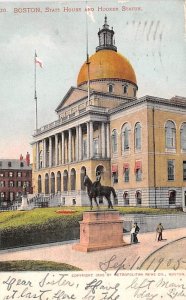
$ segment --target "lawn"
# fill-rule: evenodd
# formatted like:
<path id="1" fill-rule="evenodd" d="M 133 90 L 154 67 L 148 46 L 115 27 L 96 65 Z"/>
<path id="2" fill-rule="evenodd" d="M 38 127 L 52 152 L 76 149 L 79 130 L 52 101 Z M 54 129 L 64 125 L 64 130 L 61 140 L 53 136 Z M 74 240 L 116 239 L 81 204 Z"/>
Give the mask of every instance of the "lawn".
<path id="1" fill-rule="evenodd" d="M 50 208 L 39 208 L 29 211 L 16 211 L 0 212 L 0 230 L 10 228 L 33 225 L 40 225 L 48 223 L 53 223 L 57 222 L 61 220 L 66 223 L 73 221 L 71 220 L 79 221 L 82 219 L 82 215 L 83 211 L 89 210 L 89 207 L 54 207 Z M 164 214 L 181 213 L 181 210 L 171 209 L 157 209 L 153 208 L 131 207 L 115 207 L 115 209 L 119 210 L 121 214 Z M 67 211 L 71 210 L 76 211 L 72 214 L 57 213 L 58 210 Z M 103 209 L 105 208 L 100 208 Z"/>
<path id="2" fill-rule="evenodd" d="M 23 260 L 17 261 L 10 261 L 0 262 L 0 271 L 80 271 L 82 270 L 78 268 L 68 264 L 63 263 L 59 263 L 48 261 L 43 261 Z"/>

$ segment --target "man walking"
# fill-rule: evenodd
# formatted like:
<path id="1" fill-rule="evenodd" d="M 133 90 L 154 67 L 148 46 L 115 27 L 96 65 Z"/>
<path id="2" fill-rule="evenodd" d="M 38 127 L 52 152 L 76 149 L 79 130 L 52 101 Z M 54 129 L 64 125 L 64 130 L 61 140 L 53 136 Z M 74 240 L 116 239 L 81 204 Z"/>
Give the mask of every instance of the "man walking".
<path id="1" fill-rule="evenodd" d="M 158 241 L 161 241 L 162 239 L 162 233 L 164 229 L 161 223 L 159 223 L 156 229 L 156 231 L 158 235 Z"/>

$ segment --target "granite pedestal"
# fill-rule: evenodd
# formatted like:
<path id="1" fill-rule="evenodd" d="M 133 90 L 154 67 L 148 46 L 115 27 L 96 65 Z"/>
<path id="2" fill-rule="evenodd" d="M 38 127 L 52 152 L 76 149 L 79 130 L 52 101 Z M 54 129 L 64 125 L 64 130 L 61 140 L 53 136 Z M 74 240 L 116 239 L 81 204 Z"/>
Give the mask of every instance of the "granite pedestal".
<path id="1" fill-rule="evenodd" d="M 78 251 L 87 252 L 124 246 L 126 244 L 123 240 L 123 221 L 120 216 L 118 211 L 114 210 L 108 210 L 106 211 L 88 211 L 83 213 L 83 221 L 80 222 L 80 243 L 73 245 L 73 249 Z"/>

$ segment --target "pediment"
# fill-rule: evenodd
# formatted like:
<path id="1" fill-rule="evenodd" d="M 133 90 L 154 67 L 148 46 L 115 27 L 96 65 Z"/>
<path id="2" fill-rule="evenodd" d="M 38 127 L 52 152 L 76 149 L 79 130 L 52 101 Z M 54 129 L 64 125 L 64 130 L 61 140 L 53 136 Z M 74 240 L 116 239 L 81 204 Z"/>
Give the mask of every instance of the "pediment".
<path id="1" fill-rule="evenodd" d="M 73 87 L 72 86 L 64 97 L 61 102 L 56 109 L 56 112 L 58 112 L 62 109 L 73 104 L 77 101 L 82 99 L 83 98 L 87 96 L 87 91 L 79 88 Z"/>

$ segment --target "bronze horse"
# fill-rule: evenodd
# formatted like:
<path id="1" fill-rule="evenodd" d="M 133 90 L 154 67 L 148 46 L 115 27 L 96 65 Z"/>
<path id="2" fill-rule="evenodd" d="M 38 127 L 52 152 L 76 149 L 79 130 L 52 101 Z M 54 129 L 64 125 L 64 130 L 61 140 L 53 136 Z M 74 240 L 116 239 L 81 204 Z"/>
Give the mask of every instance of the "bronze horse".
<path id="1" fill-rule="evenodd" d="M 117 196 L 115 191 L 113 187 L 106 186 L 102 186 L 100 183 L 99 189 L 95 183 L 93 183 L 87 175 L 85 175 L 84 180 L 84 184 L 87 188 L 87 192 L 89 197 L 90 202 L 90 206 L 91 210 L 93 207 L 92 203 L 92 200 L 93 198 L 98 208 L 99 206 L 96 197 L 103 196 L 107 199 L 108 203 L 108 208 L 112 208 L 113 210 L 113 206 L 110 197 L 111 199 L 111 193 L 113 194 L 115 201 L 117 200 Z"/>

